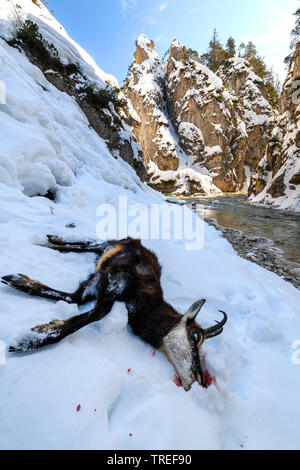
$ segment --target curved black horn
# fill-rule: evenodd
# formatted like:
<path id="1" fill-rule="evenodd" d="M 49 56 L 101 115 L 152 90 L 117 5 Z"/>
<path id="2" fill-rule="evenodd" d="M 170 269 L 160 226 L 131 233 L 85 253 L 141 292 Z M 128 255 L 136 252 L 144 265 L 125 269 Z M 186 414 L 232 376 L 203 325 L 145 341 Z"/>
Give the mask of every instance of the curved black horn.
<path id="1" fill-rule="evenodd" d="M 222 311 L 219 310 L 219 312 L 223 314 L 224 316 L 223 320 L 221 322 L 217 322 L 217 324 L 216 325 L 206 329 L 203 329 L 203 334 L 205 339 L 208 339 L 219 335 L 222 333 L 224 325 L 226 324 L 228 318 L 226 313 Z"/>

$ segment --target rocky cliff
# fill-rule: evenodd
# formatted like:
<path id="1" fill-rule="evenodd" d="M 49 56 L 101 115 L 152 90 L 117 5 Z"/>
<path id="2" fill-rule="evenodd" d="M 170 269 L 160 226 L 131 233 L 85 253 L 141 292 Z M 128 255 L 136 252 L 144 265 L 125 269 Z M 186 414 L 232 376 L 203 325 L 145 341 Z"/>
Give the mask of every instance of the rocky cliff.
<path id="1" fill-rule="evenodd" d="M 269 102 L 270 97 L 262 79 L 255 74 L 246 60 L 242 58 L 232 58 L 227 61 L 217 72 L 224 84 L 233 96 L 235 100 L 235 108 L 240 118 L 246 126 L 247 138 L 246 153 L 244 163 L 248 176 L 253 173 L 264 154 L 269 141 L 274 124 L 275 113 Z"/>
<path id="2" fill-rule="evenodd" d="M 268 145 L 265 153 L 259 163 L 256 171 L 253 176 L 249 190 L 250 200 L 256 203 L 260 203 L 286 209 L 293 209 L 300 212 L 300 95 L 299 91 L 300 87 L 300 42 L 297 46 L 295 53 L 290 65 L 287 79 L 284 84 L 280 102 L 280 111 Z"/>
<path id="3" fill-rule="evenodd" d="M 148 182 L 150 186 L 166 193 L 179 193 L 184 196 L 191 193 L 210 194 L 216 194 L 221 191 L 213 184 L 213 179 L 205 169 L 196 169 L 193 161 L 185 151 L 173 126 L 168 114 L 166 90 L 167 72 L 160 59 L 154 50 L 154 43 L 143 35 L 138 38 L 136 45 L 135 59 L 123 87 L 123 91 L 128 103 L 127 120 L 144 152 L 144 158 L 147 168 Z M 202 139 L 201 132 L 195 128 L 195 138 Z"/>
<path id="4" fill-rule="evenodd" d="M 134 61 L 123 87 L 124 94 L 128 102 L 127 120 L 144 152 L 148 181 L 150 185 L 166 193 L 195 194 L 216 194 L 220 192 L 233 192 L 247 190 L 253 170 L 264 154 L 273 124 L 273 111 L 267 100 L 268 95 L 261 79 L 254 74 L 244 59 L 231 59 L 215 74 L 197 61 L 189 57 L 185 48 L 176 39 L 172 42 L 167 67 L 162 64 L 159 57 L 154 50 L 154 43 L 143 35 L 138 38 Z"/>

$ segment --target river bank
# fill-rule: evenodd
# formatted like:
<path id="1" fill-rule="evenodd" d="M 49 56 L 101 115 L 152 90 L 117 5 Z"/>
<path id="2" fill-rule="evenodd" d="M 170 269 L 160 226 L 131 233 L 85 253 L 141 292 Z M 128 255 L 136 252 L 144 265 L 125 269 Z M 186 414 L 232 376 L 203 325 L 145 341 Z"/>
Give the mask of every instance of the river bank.
<path id="1" fill-rule="evenodd" d="M 206 222 L 222 232 L 223 236 L 229 241 L 240 256 L 261 266 L 273 272 L 300 289 L 300 215 L 288 212 L 249 204 L 245 195 L 229 195 L 212 198 L 186 198 L 182 201 L 200 214 L 198 215 L 204 218 Z"/>

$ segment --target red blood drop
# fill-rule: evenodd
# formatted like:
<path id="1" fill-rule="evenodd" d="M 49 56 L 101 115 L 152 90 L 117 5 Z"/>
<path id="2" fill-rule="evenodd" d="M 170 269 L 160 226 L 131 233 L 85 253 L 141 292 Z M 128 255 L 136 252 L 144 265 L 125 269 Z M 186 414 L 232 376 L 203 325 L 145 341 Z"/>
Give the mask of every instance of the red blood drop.
<path id="1" fill-rule="evenodd" d="M 94 409 L 94 413 L 95 412 L 98 410 Z"/>
<path id="2" fill-rule="evenodd" d="M 216 378 L 215 376 L 211 376 L 208 370 L 205 370 L 204 372 L 204 376 L 205 382 L 207 387 L 211 386 L 212 384 L 216 384 Z"/>
<path id="3" fill-rule="evenodd" d="M 77 407 L 77 411 L 78 413 L 81 409 L 81 407 L 80 403 Z"/>
<path id="4" fill-rule="evenodd" d="M 130 432 L 129 436 L 132 437 L 133 436 Z"/>
<path id="5" fill-rule="evenodd" d="M 206 359 L 208 354 L 206 351 L 201 358 L 205 363 L 205 361 Z"/>
<path id="6" fill-rule="evenodd" d="M 153 358 L 154 356 L 155 358 L 156 353 L 154 350 L 152 353 Z"/>
<path id="7" fill-rule="evenodd" d="M 180 378 L 177 376 L 176 375 L 173 381 L 177 387 L 181 387 L 182 385 Z"/>
<path id="8" fill-rule="evenodd" d="M 131 371 L 130 367 L 128 370 L 128 373 L 132 372 Z"/>
<path id="9" fill-rule="evenodd" d="M 242 443 L 240 447 L 243 448 L 244 448 L 244 445 Z"/>

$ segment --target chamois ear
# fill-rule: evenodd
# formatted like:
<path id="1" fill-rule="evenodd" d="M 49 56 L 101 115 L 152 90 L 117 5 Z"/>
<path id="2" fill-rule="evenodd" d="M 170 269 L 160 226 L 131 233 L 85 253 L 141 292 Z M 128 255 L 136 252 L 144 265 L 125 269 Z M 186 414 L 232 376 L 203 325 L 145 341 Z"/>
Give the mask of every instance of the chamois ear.
<path id="1" fill-rule="evenodd" d="M 183 322 L 186 324 L 190 323 L 195 320 L 198 314 L 205 303 L 207 301 L 204 299 L 196 301 L 194 304 L 191 305 L 191 306 L 184 315 L 182 319 L 182 323 Z"/>

